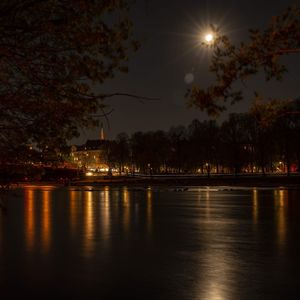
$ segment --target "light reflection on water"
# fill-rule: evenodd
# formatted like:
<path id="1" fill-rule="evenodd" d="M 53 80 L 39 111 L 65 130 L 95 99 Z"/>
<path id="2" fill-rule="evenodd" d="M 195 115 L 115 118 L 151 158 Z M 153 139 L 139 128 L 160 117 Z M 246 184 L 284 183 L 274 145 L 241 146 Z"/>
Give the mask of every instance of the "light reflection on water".
<path id="1" fill-rule="evenodd" d="M 102 219 L 102 226 L 100 225 L 103 229 L 103 236 L 104 240 L 109 240 L 110 236 L 110 225 L 111 213 L 110 208 L 111 210 L 110 190 L 109 187 L 105 187 L 104 192 L 104 199 L 103 203 L 102 212 L 100 219 Z"/>
<path id="2" fill-rule="evenodd" d="M 151 189 L 152 188 L 148 188 L 147 193 L 147 233 L 149 237 L 150 238 L 152 234 L 152 225 L 153 227 L 152 220 L 152 208 L 153 202 L 152 204 L 153 198 L 153 193 Z"/>
<path id="3" fill-rule="evenodd" d="M 288 270 L 298 262 L 294 257 L 290 259 L 291 251 L 300 250 L 298 239 L 294 240 L 293 234 L 300 233 L 292 226 L 297 221 L 300 229 L 299 206 L 298 199 L 300 192 L 281 189 L 263 190 L 256 188 L 240 191 L 219 191 L 207 189 L 181 192 L 153 187 L 136 189 L 125 187 L 113 187 L 68 189 L 31 186 L 21 190 L 23 196 L 8 202 L 10 214 L 0 219 L 0 245 L 4 245 L 7 249 L 14 248 L 20 259 L 20 274 L 27 278 L 40 277 L 53 285 L 54 276 L 66 261 L 69 267 L 62 270 L 62 276 L 72 278 L 74 293 L 85 286 L 91 289 L 114 289 L 110 286 L 114 280 L 124 289 L 129 285 L 139 285 L 141 289 L 153 287 L 153 294 L 144 295 L 144 299 L 208 299 L 212 300 L 231 299 L 263 299 L 264 289 L 270 294 L 273 286 L 279 289 L 283 278 L 289 278 L 289 282 L 284 282 L 285 287 L 294 285 Z M 21 229 L 24 247 L 15 245 L 16 241 L 8 236 L 19 234 Z M 6 270 L 0 263 L 0 278 L 10 267 L 13 256 L 8 255 Z M 47 276 L 38 262 L 42 259 L 48 270 Z M 23 260 L 31 262 L 29 271 L 22 264 Z M 282 295 L 278 291 L 273 294 L 273 299 L 279 299 Z M 35 270 L 31 277 L 26 275 L 31 269 Z M 37 279 L 27 279 L 33 286 Z M 5 256 L 1 247 L 0 258 Z M 49 270 L 50 266 L 55 269 L 52 274 Z M 294 214 L 290 213 L 292 204 Z"/>
<path id="4" fill-rule="evenodd" d="M 78 206 L 79 198 L 81 197 L 81 193 L 72 190 L 69 191 L 70 205 L 70 227 L 71 235 L 74 239 L 76 232 L 77 228 L 77 224 Z"/>
<path id="5" fill-rule="evenodd" d="M 24 236 L 27 248 L 29 252 L 33 250 L 35 239 L 36 224 L 35 223 L 35 204 L 34 193 L 34 189 L 25 189 L 24 191 L 25 203 L 25 207 L 24 211 L 25 215 L 25 227 Z"/>
<path id="6" fill-rule="evenodd" d="M 252 193 L 252 199 L 253 215 L 253 223 L 256 227 L 258 221 L 259 213 L 259 209 L 258 196 L 258 192 L 257 188 L 253 188 Z"/>
<path id="7" fill-rule="evenodd" d="M 130 218 L 130 204 L 129 193 L 127 187 L 124 187 L 123 190 L 122 206 L 123 212 L 123 225 L 124 235 L 125 235 L 127 239 L 129 234 Z"/>
<path id="8" fill-rule="evenodd" d="M 51 227 L 51 191 L 47 190 L 43 190 L 42 193 L 42 209 L 41 218 L 42 222 L 41 229 L 41 240 L 42 244 L 43 252 L 47 253 L 49 250 L 50 245 L 51 241 L 51 231 L 50 233 Z"/>
<path id="9" fill-rule="evenodd" d="M 46 254 L 49 250 L 51 242 L 51 219 L 52 221 L 51 212 L 52 188 L 47 187 L 43 189 L 39 189 L 33 186 L 33 187 L 24 188 L 24 237 L 27 251 L 30 252 L 34 251 L 37 246 L 42 252 Z"/>
<path id="10" fill-rule="evenodd" d="M 94 248 L 94 241 L 95 219 L 94 217 L 95 213 L 95 204 L 93 201 L 93 193 L 90 191 L 86 191 L 83 193 L 84 221 L 84 232 L 83 236 L 84 240 L 83 244 L 84 250 L 84 256 L 88 256 L 92 255 Z"/>
<path id="11" fill-rule="evenodd" d="M 287 218 L 288 196 L 288 191 L 286 190 L 275 190 L 274 192 L 274 196 L 275 216 L 277 225 L 278 243 L 278 250 L 281 251 L 285 251 L 285 247 L 287 230 L 287 222 L 286 218 Z"/>

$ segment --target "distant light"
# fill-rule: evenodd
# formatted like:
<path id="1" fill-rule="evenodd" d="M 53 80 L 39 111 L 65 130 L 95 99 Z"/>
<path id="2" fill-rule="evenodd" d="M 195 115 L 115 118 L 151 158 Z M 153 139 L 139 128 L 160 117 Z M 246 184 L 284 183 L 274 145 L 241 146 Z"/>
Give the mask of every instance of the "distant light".
<path id="1" fill-rule="evenodd" d="M 88 172 L 87 171 L 86 176 L 93 176 L 93 173 L 92 172 Z"/>

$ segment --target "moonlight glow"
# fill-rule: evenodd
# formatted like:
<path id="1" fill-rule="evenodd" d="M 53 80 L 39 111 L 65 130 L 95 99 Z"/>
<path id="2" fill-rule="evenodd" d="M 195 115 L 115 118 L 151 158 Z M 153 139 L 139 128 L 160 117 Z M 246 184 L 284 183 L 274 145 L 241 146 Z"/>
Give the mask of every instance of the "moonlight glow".
<path id="1" fill-rule="evenodd" d="M 214 38 L 213 34 L 209 33 L 207 34 L 206 34 L 204 38 L 205 40 L 205 42 L 210 43 L 214 40 Z"/>

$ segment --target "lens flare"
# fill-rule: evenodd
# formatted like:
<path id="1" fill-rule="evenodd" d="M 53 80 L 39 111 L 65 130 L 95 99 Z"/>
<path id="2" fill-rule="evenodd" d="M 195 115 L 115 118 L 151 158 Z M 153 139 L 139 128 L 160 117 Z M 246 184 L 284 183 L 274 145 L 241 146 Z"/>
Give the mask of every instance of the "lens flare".
<path id="1" fill-rule="evenodd" d="M 191 73 L 187 73 L 184 78 L 185 83 L 188 84 L 188 85 L 193 83 L 194 81 L 194 75 Z"/>

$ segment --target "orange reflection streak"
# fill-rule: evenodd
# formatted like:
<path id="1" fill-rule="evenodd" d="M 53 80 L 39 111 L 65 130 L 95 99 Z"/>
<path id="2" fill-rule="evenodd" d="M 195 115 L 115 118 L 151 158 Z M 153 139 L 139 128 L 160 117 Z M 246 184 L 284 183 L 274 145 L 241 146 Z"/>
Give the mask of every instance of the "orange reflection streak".
<path id="1" fill-rule="evenodd" d="M 51 239 L 51 201 L 51 191 L 47 190 L 43 190 L 42 193 L 42 219 L 41 238 L 42 248 L 44 252 L 48 252 L 49 250 Z"/>
<path id="2" fill-rule="evenodd" d="M 71 233 L 74 237 L 76 230 L 76 224 L 77 214 L 76 197 L 76 193 L 79 193 L 73 190 L 70 190 L 70 221 Z"/>
<path id="3" fill-rule="evenodd" d="M 253 215 L 253 222 L 256 226 L 258 219 L 259 208 L 258 205 L 258 191 L 255 187 L 252 192 L 252 199 Z"/>
<path id="4" fill-rule="evenodd" d="M 34 195 L 34 190 L 32 189 L 25 189 L 24 191 L 25 205 L 24 214 L 25 226 L 25 230 L 24 235 L 26 247 L 28 251 L 32 251 L 34 246 L 35 232 L 35 216 L 34 212 L 35 208 Z"/>
<path id="5" fill-rule="evenodd" d="M 285 247 L 287 229 L 287 219 L 286 212 L 287 210 L 288 192 L 287 190 L 281 190 L 277 191 L 274 191 L 274 196 L 276 211 L 277 226 L 278 242 L 278 246 L 282 251 Z"/>
<path id="6" fill-rule="evenodd" d="M 125 233 L 128 234 L 129 227 L 130 215 L 130 203 L 129 194 L 127 188 L 128 187 L 124 187 L 123 194 L 123 210 L 124 208 L 123 217 L 123 225 Z"/>
<path id="7" fill-rule="evenodd" d="M 102 209 L 103 209 L 102 214 L 102 218 L 103 222 L 102 227 L 103 231 L 103 235 L 104 239 L 108 239 L 110 234 L 110 194 L 109 187 L 105 187 L 104 194 L 104 203 Z"/>
<path id="8" fill-rule="evenodd" d="M 109 193 L 110 189 L 109 191 L 109 186 L 106 186 L 104 189 L 104 205 L 105 207 L 109 206 L 109 203 L 110 197 Z"/>
<path id="9" fill-rule="evenodd" d="M 87 256 L 91 256 L 93 250 L 94 244 L 93 240 L 94 236 L 94 214 L 93 207 L 92 192 L 90 191 L 85 191 L 84 194 L 84 198 L 85 218 L 85 224 L 84 245 L 85 245 L 84 249 Z"/>
<path id="10" fill-rule="evenodd" d="M 45 189 L 49 190 L 53 190 L 57 187 L 53 185 L 26 185 L 28 184 L 24 185 L 24 187 L 27 191 L 27 189 L 30 190 L 45 190 Z"/>
<path id="11" fill-rule="evenodd" d="M 147 194 L 147 231 L 149 235 L 152 234 L 152 203 L 153 197 L 152 190 L 150 189 L 148 189 Z"/>

